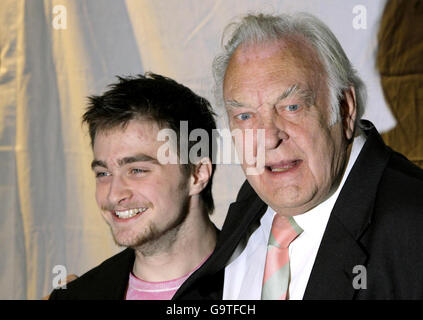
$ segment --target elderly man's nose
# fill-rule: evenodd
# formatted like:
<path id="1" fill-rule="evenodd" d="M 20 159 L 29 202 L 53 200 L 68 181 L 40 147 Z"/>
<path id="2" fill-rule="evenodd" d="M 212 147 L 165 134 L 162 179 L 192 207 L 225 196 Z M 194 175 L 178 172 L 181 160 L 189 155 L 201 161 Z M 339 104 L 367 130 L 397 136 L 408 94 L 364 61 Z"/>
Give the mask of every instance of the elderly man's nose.
<path id="1" fill-rule="evenodd" d="M 272 117 L 268 117 L 267 121 L 264 121 L 265 137 L 265 143 L 266 149 L 272 149 L 276 148 L 282 143 L 288 140 L 289 137 L 285 130 L 285 129 L 281 121 L 278 121 L 277 116 L 270 116 Z"/>

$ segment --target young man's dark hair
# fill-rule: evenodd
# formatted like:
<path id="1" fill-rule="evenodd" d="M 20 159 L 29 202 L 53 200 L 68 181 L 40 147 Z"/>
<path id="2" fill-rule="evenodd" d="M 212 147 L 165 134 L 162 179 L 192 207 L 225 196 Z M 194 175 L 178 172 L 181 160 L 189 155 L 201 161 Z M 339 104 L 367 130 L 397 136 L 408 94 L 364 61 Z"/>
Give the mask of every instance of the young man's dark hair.
<path id="1" fill-rule="evenodd" d="M 210 103 L 205 99 L 197 95 L 193 91 L 171 79 L 163 76 L 151 73 L 134 77 L 118 77 L 119 81 L 109 86 L 110 89 L 100 96 L 89 96 L 89 105 L 83 117 L 83 122 L 88 124 L 92 148 L 94 144 L 94 139 L 99 132 L 119 127 L 124 128 L 132 119 L 150 119 L 156 122 L 160 128 L 170 128 L 177 134 L 178 144 L 180 140 L 180 121 L 186 121 L 188 125 L 188 136 L 182 138 L 186 140 L 194 129 L 202 129 L 207 132 L 209 141 L 209 157 L 212 163 L 212 171 L 210 179 L 206 187 L 200 194 L 208 214 L 212 213 L 214 209 L 214 203 L 212 195 L 212 181 L 215 170 L 215 156 L 213 147 L 215 136 L 213 131 L 216 127 L 214 116 Z M 196 165 L 190 162 L 181 166 L 183 173 L 189 176 Z M 188 153 L 197 141 L 188 141 Z"/>

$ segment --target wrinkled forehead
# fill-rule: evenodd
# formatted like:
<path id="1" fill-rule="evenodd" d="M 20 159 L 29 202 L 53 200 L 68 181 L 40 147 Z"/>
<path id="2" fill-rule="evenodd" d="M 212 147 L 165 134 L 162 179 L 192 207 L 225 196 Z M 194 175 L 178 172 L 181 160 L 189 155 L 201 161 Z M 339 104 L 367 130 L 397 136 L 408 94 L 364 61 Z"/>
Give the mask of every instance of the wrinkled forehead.
<path id="1" fill-rule="evenodd" d="M 303 78 L 311 87 L 315 83 L 319 83 L 326 75 L 325 69 L 315 48 L 302 36 L 297 35 L 286 38 L 277 40 L 270 40 L 262 42 L 249 42 L 242 44 L 237 48 L 229 61 L 224 80 L 224 88 L 225 90 L 234 85 L 234 80 L 246 83 L 255 81 L 255 75 L 261 74 L 265 72 L 269 76 L 270 80 L 275 77 L 284 77 Z"/>

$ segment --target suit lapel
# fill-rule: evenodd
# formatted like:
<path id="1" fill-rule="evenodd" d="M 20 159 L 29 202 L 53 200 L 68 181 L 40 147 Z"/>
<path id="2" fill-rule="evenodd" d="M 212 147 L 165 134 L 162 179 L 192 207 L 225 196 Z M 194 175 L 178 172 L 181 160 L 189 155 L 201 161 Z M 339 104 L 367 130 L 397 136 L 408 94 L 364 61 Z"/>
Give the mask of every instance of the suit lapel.
<path id="1" fill-rule="evenodd" d="M 358 275 L 354 267 L 366 264 L 367 258 L 364 245 L 360 241 L 371 221 L 378 185 L 391 154 L 374 127 L 364 130 L 368 137 L 340 193 L 333 209 L 316 258 L 303 299 L 352 299 L 357 292 L 353 286 L 354 277 Z M 370 122 L 362 122 L 367 126 Z"/>
<path id="2" fill-rule="evenodd" d="M 195 272 L 186 280 L 174 296 L 173 299 L 178 299 L 187 297 L 196 299 L 203 298 L 209 298 L 213 296 L 218 296 L 217 299 L 221 299 L 223 290 L 223 272 L 225 267 L 239 243 L 253 223 L 259 219 L 265 213 L 267 206 L 255 193 L 246 180 L 239 194 L 248 195 L 241 200 L 239 199 L 230 205 L 224 225 L 218 237 L 216 247 L 210 258 Z M 193 290 L 197 290 L 198 295 L 191 295 Z M 205 279 L 214 283 L 204 283 Z M 218 292 L 210 292 L 212 291 L 220 291 Z"/>
<path id="3" fill-rule="evenodd" d="M 102 272 L 96 275 L 96 285 L 86 289 L 93 291 L 87 295 L 93 299 L 118 300 L 124 300 L 129 279 L 129 275 L 132 270 L 135 258 L 135 253 L 133 249 L 127 248 L 121 252 L 118 256 L 112 257 L 107 265 Z"/>
<path id="4" fill-rule="evenodd" d="M 220 268 L 224 267 L 232 255 L 242 238 L 253 223 L 260 219 L 267 209 L 267 206 L 256 194 L 252 202 L 247 200 L 236 202 L 231 204 L 228 212 L 227 221 L 225 221 L 225 226 L 222 230 L 216 248 L 216 254 L 217 262 L 213 267 L 216 271 Z"/>
<path id="5" fill-rule="evenodd" d="M 365 265 L 367 258 L 365 253 L 351 236 L 340 221 L 335 217 L 331 217 L 326 230 L 315 261 L 304 296 L 304 300 L 311 299 L 337 299 L 348 300 L 354 297 L 355 290 L 353 286 L 353 271 L 355 266 Z"/>

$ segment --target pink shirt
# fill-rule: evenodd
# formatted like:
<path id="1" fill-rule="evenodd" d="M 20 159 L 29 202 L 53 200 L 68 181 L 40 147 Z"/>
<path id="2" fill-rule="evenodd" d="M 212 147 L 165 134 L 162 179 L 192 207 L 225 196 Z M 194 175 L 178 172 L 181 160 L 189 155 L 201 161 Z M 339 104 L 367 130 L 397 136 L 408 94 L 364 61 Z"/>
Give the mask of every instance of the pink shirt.
<path id="1" fill-rule="evenodd" d="M 195 271 L 208 259 L 209 255 L 193 270 L 187 274 L 179 278 L 167 281 L 157 282 L 150 282 L 137 278 L 131 271 L 129 278 L 128 289 L 126 295 L 125 300 L 170 300 L 179 288 L 190 275 Z"/>

